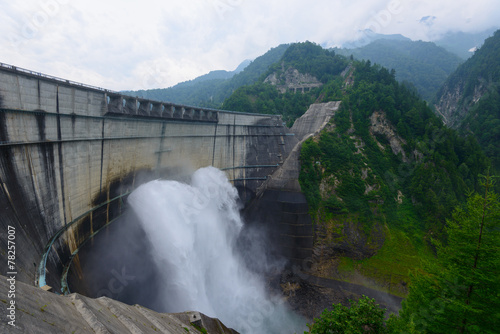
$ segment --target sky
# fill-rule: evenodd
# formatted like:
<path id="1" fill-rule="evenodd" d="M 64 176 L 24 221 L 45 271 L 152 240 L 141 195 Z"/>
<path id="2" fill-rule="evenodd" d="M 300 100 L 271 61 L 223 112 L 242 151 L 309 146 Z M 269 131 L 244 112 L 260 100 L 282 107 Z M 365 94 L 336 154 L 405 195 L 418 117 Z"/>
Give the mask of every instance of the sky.
<path id="1" fill-rule="evenodd" d="M 0 62 L 67 79 L 113 90 L 135 90 L 168 87 L 214 70 L 234 70 L 244 59 L 254 59 L 282 43 L 312 41 L 325 47 L 340 46 L 344 43 L 364 37 L 366 28 L 381 34 L 401 34 L 414 40 L 432 41 L 450 31 L 478 32 L 500 25 L 500 0 L 267 0 L 43 0 L 0 0 Z"/>

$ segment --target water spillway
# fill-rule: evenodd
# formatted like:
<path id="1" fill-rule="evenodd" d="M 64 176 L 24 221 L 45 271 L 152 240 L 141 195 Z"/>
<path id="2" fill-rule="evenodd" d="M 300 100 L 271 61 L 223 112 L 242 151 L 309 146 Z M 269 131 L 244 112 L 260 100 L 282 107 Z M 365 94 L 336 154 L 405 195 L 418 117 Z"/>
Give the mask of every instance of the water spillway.
<path id="1" fill-rule="evenodd" d="M 98 282 L 108 282 L 108 286 L 97 287 L 97 296 L 106 295 L 132 303 L 142 300 L 146 305 L 158 311 L 172 313 L 195 309 L 209 316 L 218 318 L 226 325 L 242 333 L 286 333 L 299 332 L 305 328 L 305 320 L 290 311 L 279 296 L 273 296 L 265 280 L 270 271 L 280 272 L 285 264 L 284 260 L 271 259 L 267 256 L 265 247 L 251 251 L 240 244 L 245 225 L 240 216 L 240 205 L 236 188 L 232 186 L 223 172 L 212 167 L 197 170 L 187 183 L 169 180 L 155 180 L 140 186 L 128 197 L 128 204 L 132 209 L 135 222 L 140 225 L 141 233 L 136 226 L 128 225 L 131 230 L 126 236 L 124 229 L 106 241 L 112 243 L 111 249 L 114 253 L 122 243 L 121 255 L 110 260 L 100 262 L 96 257 L 102 256 L 103 246 L 96 245 L 92 247 L 95 255 L 90 254 L 94 259 L 90 264 L 91 270 L 84 264 L 84 279 L 89 283 L 93 282 L 85 275 L 106 271 L 121 275 L 124 285 L 117 281 L 109 286 L 112 277 L 94 279 Z M 129 243 L 130 239 L 144 236 L 142 243 L 147 239 L 147 245 L 137 253 L 137 245 Z M 264 245 L 258 233 L 254 231 L 253 242 Z M 247 261 L 261 264 L 249 269 Z M 130 253 L 126 248 L 134 248 Z M 144 300 L 144 296 L 148 296 L 149 300 Z M 117 293 L 114 297 L 112 290 Z"/>

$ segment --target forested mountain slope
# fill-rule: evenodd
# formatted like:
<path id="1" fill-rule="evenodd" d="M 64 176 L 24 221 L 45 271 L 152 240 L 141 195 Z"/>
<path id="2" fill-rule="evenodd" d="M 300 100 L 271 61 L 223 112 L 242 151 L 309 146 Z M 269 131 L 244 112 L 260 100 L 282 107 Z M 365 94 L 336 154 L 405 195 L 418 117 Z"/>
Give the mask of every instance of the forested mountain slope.
<path id="1" fill-rule="evenodd" d="M 445 126 L 414 89 L 397 81 L 394 72 L 367 61 L 352 61 L 312 43 L 306 42 L 291 45 L 280 60 L 255 84 L 238 88 L 223 104 L 224 108 L 248 112 L 281 114 L 289 125 L 306 111 L 311 103 L 341 100 L 341 106 L 329 125 L 317 136 L 306 141 L 302 146 L 300 182 L 302 190 L 305 194 L 315 223 L 314 265 L 311 273 L 318 276 L 343 280 L 386 289 L 396 294 L 405 295 L 410 279 L 408 271 L 419 267 L 421 258 L 434 258 L 431 239 L 444 237 L 445 222 L 455 207 L 465 201 L 467 192 L 478 188 L 478 174 L 486 172 L 489 163 L 474 137 L 461 137 L 456 131 Z"/>
<path id="2" fill-rule="evenodd" d="M 443 117 L 447 125 L 458 130 L 464 134 L 473 134 L 477 139 L 487 155 L 491 158 L 496 169 L 500 171 L 500 29 L 492 37 L 488 38 L 480 49 L 454 72 L 446 81 L 438 93 L 435 105 L 436 109 Z"/>
<path id="3" fill-rule="evenodd" d="M 375 282 L 395 293 L 404 293 L 409 282 L 408 271 L 419 267 L 421 258 L 432 258 L 431 238 L 442 238 L 446 220 L 455 206 L 464 201 L 468 190 L 477 189 L 477 177 L 487 169 L 488 162 L 474 137 L 461 138 L 455 130 L 447 129 L 417 93 L 397 82 L 392 74 L 384 68 L 373 66 L 368 62 L 354 62 L 354 84 L 345 88 L 340 110 L 335 116 L 328 131 L 304 143 L 301 153 L 301 168 L 300 182 L 317 224 L 316 251 L 318 255 L 316 266 L 318 275 L 368 284 Z"/>
<path id="4" fill-rule="evenodd" d="M 353 55 L 356 59 L 363 60 L 369 60 L 373 63 L 379 64 L 389 69 L 394 69 L 396 72 L 396 79 L 401 82 L 405 81 L 413 83 L 424 100 L 431 101 L 448 76 L 453 72 L 462 61 L 458 56 L 431 42 L 403 40 L 378 39 L 367 45 L 362 47 L 351 49 L 336 49 L 337 53 L 347 56 Z"/>
<path id="5" fill-rule="evenodd" d="M 292 44 L 279 61 L 272 65 L 259 81 L 252 85 L 240 87 L 223 103 L 222 108 L 228 110 L 273 114 L 281 114 L 289 126 L 306 111 L 310 104 L 326 95 L 331 99 L 335 96 L 340 97 L 341 72 L 348 66 L 348 61 L 345 57 L 337 56 L 335 52 L 326 50 L 310 42 Z"/>

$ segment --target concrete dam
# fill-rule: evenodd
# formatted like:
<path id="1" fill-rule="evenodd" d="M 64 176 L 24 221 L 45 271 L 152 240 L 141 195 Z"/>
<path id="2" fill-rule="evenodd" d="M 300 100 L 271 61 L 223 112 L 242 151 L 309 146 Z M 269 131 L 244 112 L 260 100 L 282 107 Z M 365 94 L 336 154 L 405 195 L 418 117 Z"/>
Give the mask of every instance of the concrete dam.
<path id="1" fill-rule="evenodd" d="M 223 171 L 237 190 L 242 203 L 257 208 L 247 216 L 260 219 L 271 225 L 270 229 L 280 254 L 290 261 L 299 263 L 312 255 L 312 226 L 306 202 L 297 183 L 299 142 L 305 135 L 297 136 L 284 126 L 281 116 L 235 112 L 188 106 L 131 97 L 112 91 L 38 73 L 4 64 L 0 65 L 0 244 L 3 258 L 7 258 L 9 228 L 15 230 L 15 268 L 17 281 L 62 294 L 68 293 L 67 276 L 71 267 L 79 266 L 78 250 L 100 231 L 118 219 L 125 210 L 128 195 L 140 185 L 154 179 L 183 179 L 201 167 L 213 166 Z M 9 269 L 3 267 L 1 275 L 7 275 Z M 265 215 L 268 210 L 273 218 Z"/>

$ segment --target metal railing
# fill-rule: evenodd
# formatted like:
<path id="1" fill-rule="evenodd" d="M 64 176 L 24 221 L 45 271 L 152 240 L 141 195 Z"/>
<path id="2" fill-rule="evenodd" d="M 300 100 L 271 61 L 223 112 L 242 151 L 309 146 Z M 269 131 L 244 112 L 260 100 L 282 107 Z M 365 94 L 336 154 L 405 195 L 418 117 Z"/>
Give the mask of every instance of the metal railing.
<path id="1" fill-rule="evenodd" d="M 78 82 L 73 81 L 42 73 L 7 64 L 0 62 L 0 67 L 8 69 L 13 71 L 20 72 L 33 76 L 57 81 L 63 83 L 84 88 L 96 90 L 104 92 L 108 92 L 120 94 L 120 93 L 112 90 L 106 89 L 99 87 Z"/>
<path id="2" fill-rule="evenodd" d="M 107 201 L 85 212 L 74 219 L 56 232 L 46 245 L 37 271 L 37 279 L 35 283 L 38 287 L 42 287 L 46 285 L 46 268 L 48 256 L 53 245 L 56 240 L 65 232 L 72 226 L 79 221 L 95 211 L 100 208 L 111 203 L 116 200 L 121 199 L 125 196 L 127 196 L 132 192 L 127 192 Z"/>

